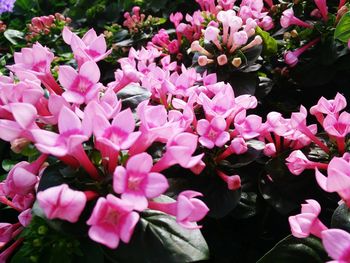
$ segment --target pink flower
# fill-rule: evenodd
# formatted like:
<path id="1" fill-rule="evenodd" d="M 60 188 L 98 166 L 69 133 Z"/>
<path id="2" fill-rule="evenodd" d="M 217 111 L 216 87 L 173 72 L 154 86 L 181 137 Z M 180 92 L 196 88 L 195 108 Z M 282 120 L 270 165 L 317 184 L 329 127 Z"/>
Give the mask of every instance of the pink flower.
<path id="1" fill-rule="evenodd" d="M 289 216 L 289 222 L 293 236 L 300 238 L 305 238 L 312 234 L 320 238 L 322 231 L 326 230 L 327 228 L 318 218 L 321 211 L 321 208 L 318 202 L 310 199 L 311 200 L 306 200 L 307 204 L 302 204 L 301 214 L 294 216 Z"/>
<path id="2" fill-rule="evenodd" d="M 263 28 L 266 31 L 268 31 L 274 28 L 275 26 L 273 19 L 269 16 L 265 16 L 259 23 L 259 26 Z"/>
<path id="3" fill-rule="evenodd" d="M 147 198 L 153 198 L 157 197 L 166 191 L 169 185 L 167 179 L 160 173 L 151 172 L 153 161 L 151 156 L 146 153 L 142 153 L 133 156 L 127 161 L 126 168 L 118 166 L 115 171 L 113 177 L 113 188 L 116 193 L 121 194 L 121 198 L 128 201 L 133 204 L 135 210 L 142 211 L 147 208 L 148 203 Z"/>
<path id="4" fill-rule="evenodd" d="M 328 171 L 328 177 L 326 177 L 316 169 L 316 174 L 315 172 L 316 179 L 318 183 L 322 189 L 328 192 L 337 192 L 342 198 L 344 200 L 349 204 L 350 198 L 350 165 L 349 158 L 345 157 L 349 155 L 344 155 L 344 158 L 335 157 L 331 160 L 328 166 L 327 173 Z"/>
<path id="5" fill-rule="evenodd" d="M 328 254 L 335 261 L 329 261 L 329 263 L 334 262 L 343 263 L 350 262 L 350 234 L 347 232 L 343 230 L 339 229 L 329 229 L 322 232 L 322 242 L 324 247 Z"/>
<path id="6" fill-rule="evenodd" d="M 54 219 L 56 218 L 68 221 L 74 223 L 78 221 L 80 215 L 85 207 L 86 201 L 86 195 L 82 192 L 73 190 L 69 188 L 67 184 L 63 184 L 58 186 L 52 187 L 38 193 L 37 198 L 39 205 L 43 210 L 45 214 L 48 219 Z"/>
<path id="7" fill-rule="evenodd" d="M 61 95 L 69 102 L 79 104 L 87 103 L 91 100 L 96 98 L 98 94 L 99 90 L 99 85 L 97 84 L 100 78 L 100 71 L 96 63 L 92 61 L 89 61 L 82 64 L 78 74 L 72 67 L 68 66 L 60 66 L 59 71 L 59 80 L 61 84 L 65 89 L 65 92 Z"/>
<path id="8" fill-rule="evenodd" d="M 183 18 L 183 16 L 181 12 L 176 12 L 174 15 L 173 12 L 170 16 L 170 21 L 175 25 L 175 29 L 178 26 Z"/>
<path id="9" fill-rule="evenodd" d="M 62 34 L 64 41 L 69 45 L 71 45 L 71 47 L 80 67 L 85 62 L 91 60 L 97 62 L 107 57 L 111 52 L 111 50 L 106 51 L 107 47 L 105 39 L 103 34 L 97 35 L 94 29 L 91 29 L 87 32 L 85 34 L 81 40 L 76 34 L 75 34 L 70 31 L 68 27 L 64 27 Z"/>
<path id="10" fill-rule="evenodd" d="M 200 200 L 194 197 L 202 196 L 202 194 L 198 192 L 192 191 L 185 191 L 180 193 L 178 197 L 176 202 L 168 203 L 164 203 L 150 202 L 148 208 L 161 211 L 171 215 L 176 216 L 177 223 L 186 228 L 193 229 L 200 228 L 200 226 L 197 226 L 196 222 L 199 221 L 205 217 L 209 210 L 207 206 Z"/>
<path id="11" fill-rule="evenodd" d="M 17 73 L 23 71 L 28 71 L 38 77 L 49 91 L 57 94 L 61 94 L 62 90 L 56 82 L 51 73 L 51 64 L 54 58 L 54 54 L 46 47 L 43 47 L 40 43 L 36 43 L 30 48 L 22 48 L 21 52 L 14 52 L 14 58 L 15 64 L 11 66 L 7 66 L 10 70 Z"/>
<path id="12" fill-rule="evenodd" d="M 30 223 L 32 219 L 32 209 L 30 208 L 25 210 L 19 214 L 18 219 L 22 226 L 27 227 Z"/>
<path id="13" fill-rule="evenodd" d="M 1 223 L 0 224 L 0 242 L 2 242 L 6 243 L 12 239 L 12 235 L 15 230 L 19 227 L 19 224 Z"/>
<path id="14" fill-rule="evenodd" d="M 200 154 L 192 157 L 197 148 L 198 136 L 190 133 L 181 133 L 176 135 L 170 140 L 168 142 L 166 146 L 166 151 L 157 163 L 153 166 L 152 171 L 159 172 L 168 168 L 173 165 L 178 164 L 183 167 L 191 170 L 199 164 L 204 154 Z"/>
<path id="15" fill-rule="evenodd" d="M 266 144 L 264 149 L 263 151 L 266 156 L 274 156 L 276 153 L 276 147 L 274 143 L 269 143 L 267 144 Z"/>
<path id="16" fill-rule="evenodd" d="M 347 102 L 345 98 L 342 94 L 338 93 L 337 93 L 334 99 L 330 100 L 325 99 L 327 98 L 321 97 L 317 103 L 318 104 L 310 108 L 310 113 L 317 116 L 318 113 L 321 113 L 329 115 L 335 115 L 337 114 L 347 106 Z"/>
<path id="17" fill-rule="evenodd" d="M 127 201 L 118 198 L 110 194 L 105 198 L 99 198 L 87 223 L 87 224 L 91 226 L 88 233 L 90 238 L 96 242 L 100 243 L 112 249 L 117 248 L 121 239 L 124 243 L 128 243 L 130 240 L 135 227 L 140 218 L 138 213 L 132 211 L 133 205 Z"/>
<path id="18" fill-rule="evenodd" d="M 314 26 L 307 23 L 294 16 L 294 12 L 292 8 L 285 10 L 282 14 L 282 16 L 280 22 L 282 27 L 285 28 L 286 28 L 292 25 L 296 25 L 302 27 L 311 28 Z"/>
<path id="19" fill-rule="evenodd" d="M 288 168 L 292 174 L 296 175 L 300 175 L 305 169 L 315 169 L 313 168 L 327 169 L 327 164 L 323 163 L 311 162 L 313 161 L 308 160 L 306 156 L 300 150 L 296 150 L 291 153 L 287 159 L 286 158 Z"/>
<path id="20" fill-rule="evenodd" d="M 350 114 L 347 112 L 342 112 L 339 117 L 335 117 L 334 115 L 329 115 L 324 119 L 323 126 L 326 132 L 331 135 L 340 138 L 344 138 L 350 131 Z"/>
<path id="21" fill-rule="evenodd" d="M 197 131 L 200 136 L 199 141 L 201 144 L 207 148 L 211 149 L 215 146 L 222 147 L 228 140 L 229 142 L 230 136 L 229 134 L 226 130 L 226 123 L 225 119 L 219 116 L 213 118 L 210 122 L 205 119 L 202 119 L 198 121 L 197 126 Z"/>
<path id="22" fill-rule="evenodd" d="M 235 130 L 245 139 L 251 139 L 256 137 L 260 135 L 261 126 L 262 126 L 262 118 L 256 115 L 252 115 L 246 116 L 246 112 L 245 110 L 238 113 L 235 118 L 234 121 Z"/>
<path id="23" fill-rule="evenodd" d="M 294 51 L 287 51 L 284 56 L 285 61 L 289 66 L 294 67 L 299 61 L 299 57 L 307 50 L 316 44 L 320 41 L 320 38 L 318 38 L 314 40 Z"/>
<path id="24" fill-rule="evenodd" d="M 96 148 L 100 150 L 103 156 L 109 158 L 109 162 L 115 162 L 112 164 L 110 164 L 111 170 L 109 171 L 113 172 L 117 161 L 119 151 L 127 149 L 131 147 L 139 137 L 141 134 L 141 132 L 134 132 L 135 127 L 135 123 L 134 118 L 130 109 L 129 108 L 115 115 L 111 125 L 105 116 L 99 114 L 94 118 L 93 129 L 94 134 L 96 138 Z"/>

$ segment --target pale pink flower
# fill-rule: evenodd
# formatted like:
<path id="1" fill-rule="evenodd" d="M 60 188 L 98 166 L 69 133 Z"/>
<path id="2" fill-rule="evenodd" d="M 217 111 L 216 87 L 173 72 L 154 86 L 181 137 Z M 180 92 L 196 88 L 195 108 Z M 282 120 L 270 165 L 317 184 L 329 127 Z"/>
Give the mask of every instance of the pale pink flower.
<path id="1" fill-rule="evenodd" d="M 246 111 L 244 110 L 237 114 L 234 120 L 234 122 L 235 130 L 245 139 L 251 139 L 256 137 L 260 135 L 260 133 L 262 125 L 262 118 L 256 115 L 250 115 L 246 116 Z"/>
<path id="2" fill-rule="evenodd" d="M 111 53 L 111 49 L 107 51 L 107 45 L 103 34 L 97 35 L 94 29 L 91 29 L 87 32 L 85 34 L 81 40 L 76 34 L 72 33 L 68 27 L 64 27 L 62 34 L 64 41 L 69 45 L 70 45 L 76 58 L 79 65 L 80 66 L 84 64 L 84 62 L 91 60 L 97 62 L 107 57 Z"/>
<path id="3" fill-rule="evenodd" d="M 281 25 L 283 28 L 287 28 L 292 25 L 296 25 L 302 27 L 310 28 L 314 26 L 310 24 L 306 22 L 305 22 L 294 16 L 294 12 L 292 8 L 285 10 L 282 14 L 282 16 L 280 20 Z"/>
<path id="4" fill-rule="evenodd" d="M 350 131 L 350 114 L 347 112 L 342 112 L 339 117 L 337 117 L 333 115 L 329 115 L 324 119 L 323 126 L 326 132 L 331 135 L 340 138 L 344 138 Z"/>
<path id="5" fill-rule="evenodd" d="M 329 263 L 333 262 L 334 263 L 343 263 L 350 262 L 350 234 L 347 232 L 341 229 L 327 229 L 329 230 L 324 230 L 322 233 L 322 242 L 324 247 L 328 254 L 335 261 L 328 261 Z"/>
<path id="6" fill-rule="evenodd" d="M 192 229 L 201 228 L 195 223 L 205 217 L 209 210 L 207 206 L 200 200 L 194 197 L 202 196 L 202 194 L 198 192 L 192 191 L 185 191 L 180 193 L 178 197 L 176 202 L 168 203 L 149 202 L 149 208 L 152 209 L 161 211 L 171 215 L 176 216 L 177 223 L 186 228 Z"/>
<path id="7" fill-rule="evenodd" d="M 84 209 L 87 200 L 85 195 L 83 192 L 70 189 L 67 184 L 63 184 L 58 186 L 52 187 L 38 193 L 37 196 L 38 204 L 43 210 L 45 214 L 48 219 L 60 219 L 68 221 L 74 223 L 78 221 L 80 215 Z"/>
<path id="8" fill-rule="evenodd" d="M 228 140 L 229 142 L 230 136 L 229 134 L 226 130 L 226 122 L 224 118 L 219 116 L 213 118 L 210 122 L 208 120 L 204 119 L 199 120 L 197 124 L 197 131 L 200 136 L 199 141 L 204 147 L 211 149 L 215 146 L 222 147 Z"/>
<path id="9" fill-rule="evenodd" d="M 310 199 L 311 200 L 306 200 L 307 204 L 302 204 L 301 214 L 289 217 L 289 223 L 292 231 L 292 235 L 298 238 L 305 238 L 312 234 L 320 238 L 322 231 L 326 230 L 327 228 L 318 218 L 321 211 L 321 207 L 317 201 Z"/>
<path id="10" fill-rule="evenodd" d="M 88 234 L 91 239 L 108 247 L 115 250 L 118 246 L 121 239 L 125 244 L 129 242 L 135 227 L 140 218 L 138 213 L 133 211 L 133 204 L 109 194 L 106 198 L 101 197 L 99 198 L 87 223 L 90 227 Z"/>
<path id="11" fill-rule="evenodd" d="M 329 115 L 335 115 L 337 114 L 347 106 L 347 102 L 345 98 L 342 94 L 338 93 L 337 93 L 334 99 L 330 100 L 325 99 L 327 98 L 321 97 L 319 100 L 317 104 L 310 109 L 310 113 L 317 116 L 318 113 L 321 113 Z"/>
<path id="12" fill-rule="evenodd" d="M 198 136 L 190 133 L 181 133 L 176 135 L 167 142 L 166 147 L 166 151 L 156 164 L 153 166 L 152 171 L 159 172 L 168 168 L 173 165 L 178 164 L 183 167 L 191 170 L 199 164 L 204 154 L 200 154 L 192 157 L 197 148 Z"/>
<path id="13" fill-rule="evenodd" d="M 113 180 L 113 188 L 116 193 L 121 194 L 121 198 L 128 201 L 133 204 L 135 210 L 142 211 L 147 208 L 148 203 L 147 199 L 157 197 L 166 191 L 169 185 L 167 180 L 161 173 L 151 172 L 153 164 L 152 157 L 146 153 L 142 153 L 133 156 L 127 161 L 126 168 L 119 166 L 115 169 Z"/>
<path id="14" fill-rule="evenodd" d="M 87 103 L 93 99 L 96 99 L 99 91 L 99 87 L 98 82 L 100 78 L 100 71 L 96 63 L 92 61 L 86 61 L 80 68 L 79 73 L 76 72 L 72 67 L 68 66 L 59 66 L 59 81 L 65 90 L 65 92 L 61 95 L 69 102 L 79 104 Z"/>
<path id="15" fill-rule="evenodd" d="M 316 168 L 323 169 L 327 169 L 328 164 L 315 162 L 310 161 L 300 150 L 296 150 L 291 153 L 287 159 L 286 158 L 288 168 L 292 174 L 296 175 L 300 175 L 305 169 L 312 169 Z"/>
<path id="16" fill-rule="evenodd" d="M 343 200 L 349 203 L 350 199 L 350 163 L 348 158 L 344 158 L 347 156 L 345 154 L 343 158 L 335 157 L 331 160 L 329 164 L 327 169 L 328 177 L 326 177 L 316 169 L 316 174 L 315 172 L 316 179 L 320 187 L 324 190 L 328 192 L 337 192 L 341 196 Z"/>

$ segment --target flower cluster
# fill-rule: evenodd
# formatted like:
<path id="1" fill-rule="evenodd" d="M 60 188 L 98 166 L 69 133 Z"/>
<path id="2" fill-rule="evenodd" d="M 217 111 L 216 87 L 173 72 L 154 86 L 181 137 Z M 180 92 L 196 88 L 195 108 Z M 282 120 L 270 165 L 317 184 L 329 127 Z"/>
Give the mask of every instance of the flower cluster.
<path id="1" fill-rule="evenodd" d="M 17 0 L 1 0 L 0 3 L 0 14 L 7 12 L 12 12 L 14 7 L 14 5 L 16 1 Z"/>
<path id="2" fill-rule="evenodd" d="M 42 34 L 46 35 L 50 34 L 52 28 L 56 28 L 58 24 L 62 23 L 60 24 L 66 25 L 70 23 L 71 19 L 67 17 L 67 18 L 62 15 L 63 14 L 57 13 L 53 15 L 37 17 L 32 18 L 31 23 L 27 25 L 28 29 L 28 34 L 27 32 L 26 39 L 27 41 L 31 41 L 36 38 L 40 35 Z"/>

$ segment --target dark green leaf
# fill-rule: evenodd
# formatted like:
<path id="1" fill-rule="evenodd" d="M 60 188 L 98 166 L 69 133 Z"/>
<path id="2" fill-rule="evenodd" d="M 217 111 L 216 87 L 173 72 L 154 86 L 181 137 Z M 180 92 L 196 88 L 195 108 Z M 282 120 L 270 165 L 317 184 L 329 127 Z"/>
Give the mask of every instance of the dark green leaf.
<path id="1" fill-rule="evenodd" d="M 345 43 L 349 41 L 350 37 L 350 12 L 348 12 L 344 15 L 343 15 L 336 28 L 334 34 L 334 38 L 339 40 Z"/>
<path id="2" fill-rule="evenodd" d="M 198 261 L 208 259 L 208 247 L 200 231 L 201 230 L 187 230 L 178 225 L 173 217 L 156 211 L 147 210 L 142 213 L 142 217 L 136 228 L 132 238 L 129 244 L 122 244 L 115 250 L 110 250 L 104 247 L 104 251 L 108 258 L 109 258 L 115 262 L 124 262 L 137 263 L 141 262 L 148 263 L 157 263 L 161 262 L 172 263 L 181 263 Z"/>
<path id="3" fill-rule="evenodd" d="M 350 232 L 350 211 L 349 207 L 345 204 L 341 204 L 334 212 L 333 217 L 332 215 L 331 226 L 333 228 L 337 228 L 342 229 L 348 232 Z"/>
<path id="4" fill-rule="evenodd" d="M 2 165 L 2 169 L 6 171 L 7 172 L 8 172 L 12 169 L 14 165 L 18 163 L 18 161 L 17 160 L 13 160 L 5 159 L 7 160 L 3 160 Z"/>
<path id="5" fill-rule="evenodd" d="M 129 108 L 133 110 L 143 101 L 149 99 L 151 94 L 148 90 L 142 87 L 135 85 L 129 85 L 125 87 L 122 90 L 117 93 L 118 98 L 122 100 L 122 102 L 123 108 Z"/>
<path id="6" fill-rule="evenodd" d="M 321 241 L 315 237 L 310 237 L 302 239 L 299 239 L 292 236 L 289 236 L 281 241 L 258 261 L 258 263 L 296 263 L 294 262 L 303 263 L 321 263 L 326 262 L 328 258 L 326 253 L 323 248 Z"/>

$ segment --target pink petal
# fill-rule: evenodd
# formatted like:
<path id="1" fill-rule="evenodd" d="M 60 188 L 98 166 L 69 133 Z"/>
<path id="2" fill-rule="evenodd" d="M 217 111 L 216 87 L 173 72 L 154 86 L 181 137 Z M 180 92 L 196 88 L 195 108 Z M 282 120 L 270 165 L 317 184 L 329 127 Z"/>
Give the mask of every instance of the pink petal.
<path id="1" fill-rule="evenodd" d="M 215 144 L 216 146 L 221 147 L 227 143 L 230 139 L 230 136 L 228 132 L 222 132 L 216 139 Z"/>
<path id="2" fill-rule="evenodd" d="M 11 103 L 10 106 L 11 111 L 16 121 L 19 125 L 21 127 L 24 129 L 28 128 L 31 124 L 32 125 L 35 120 L 37 116 L 37 111 L 35 107 L 30 104 L 24 103 Z"/>
<path id="3" fill-rule="evenodd" d="M 331 258 L 339 260 L 346 260 L 346 261 L 350 258 L 342 258 L 346 255 L 350 255 L 350 234 L 347 232 L 343 230 L 339 229 L 330 229 L 322 232 L 322 242 L 324 246 L 324 247 L 330 256 Z"/>
<path id="4" fill-rule="evenodd" d="M 93 29 L 91 29 L 85 33 L 82 39 L 82 40 L 86 45 L 90 45 L 93 41 L 97 39 L 97 35 L 95 30 Z"/>
<path id="5" fill-rule="evenodd" d="M 33 129 L 35 130 L 31 130 L 31 132 L 33 136 L 36 143 L 44 144 L 49 146 L 53 146 L 56 145 L 59 138 L 59 135 L 55 133 L 49 131 L 37 129 Z"/>
<path id="6" fill-rule="evenodd" d="M 149 154 L 145 153 L 141 153 L 133 156 L 129 159 L 126 165 L 127 170 L 130 171 L 142 173 L 149 173 L 153 165 L 153 160 L 151 156 Z"/>
<path id="7" fill-rule="evenodd" d="M 68 66 L 60 66 L 59 69 L 59 74 L 58 79 L 60 83 L 63 87 L 64 89 L 69 90 L 73 89 L 75 88 L 71 86 L 74 82 L 78 75 L 78 74 L 72 67 Z"/>
<path id="8" fill-rule="evenodd" d="M 127 133 L 130 133 L 134 131 L 135 127 L 135 123 L 133 115 L 129 107 L 125 110 L 120 112 L 114 119 L 112 123 L 113 126 L 115 126 L 124 131 Z"/>
<path id="9" fill-rule="evenodd" d="M 67 26 L 66 25 L 63 29 L 62 34 L 63 39 L 66 44 L 70 45 L 71 41 L 72 35 L 73 34 Z"/>
<path id="10" fill-rule="evenodd" d="M 209 127 L 209 123 L 206 119 L 202 119 L 198 121 L 197 126 L 196 128 L 199 135 L 203 135 L 206 134 L 207 131 Z"/>
<path id="11" fill-rule="evenodd" d="M 214 142 L 205 137 L 200 137 L 199 140 L 200 143 L 205 147 L 209 149 L 215 148 L 214 147 Z"/>
<path id="12" fill-rule="evenodd" d="M 62 96 L 67 102 L 79 104 L 79 105 L 84 103 L 86 98 L 77 92 L 68 90 L 62 94 Z"/>
<path id="13" fill-rule="evenodd" d="M 79 75 L 84 77 L 93 83 L 97 83 L 99 81 L 100 77 L 100 72 L 99 68 L 95 62 L 93 61 L 87 61 L 89 62 L 85 62 L 81 67 L 79 73 Z"/>
<path id="14" fill-rule="evenodd" d="M 113 188 L 115 192 L 120 194 L 124 192 L 127 187 L 127 182 L 128 178 L 127 177 L 127 173 L 124 167 L 120 166 L 118 166 L 115 170 L 113 177 Z"/>
<path id="15" fill-rule="evenodd" d="M 22 130 L 18 124 L 16 122 L 7 120 L 0 120 L 0 130 L 1 130 L 0 134 L 0 138 L 3 140 L 7 141 L 11 141 L 17 138 L 21 135 L 22 131 Z"/>
<path id="16" fill-rule="evenodd" d="M 121 197 L 123 199 L 121 200 L 126 200 L 131 203 L 133 204 L 134 209 L 138 211 L 142 211 L 146 209 L 148 205 L 148 203 L 147 199 L 142 193 L 135 191 L 129 191 L 122 193 Z"/>
<path id="17" fill-rule="evenodd" d="M 106 42 L 104 37 L 105 36 L 101 35 L 100 36 L 93 40 L 89 46 L 89 49 L 92 50 L 96 51 L 98 54 L 102 54 L 106 52 L 107 48 Z"/>
<path id="18" fill-rule="evenodd" d="M 135 227 L 140 218 L 139 214 L 135 212 L 132 212 L 126 216 L 123 217 L 120 222 L 121 226 L 120 231 L 120 237 L 123 242 L 128 243 L 129 243 Z"/>
<path id="19" fill-rule="evenodd" d="M 110 225 L 109 227 L 102 225 L 95 225 L 91 226 L 88 233 L 90 238 L 96 242 L 103 244 L 108 247 L 112 249 L 114 249 L 118 247 L 119 243 L 119 237 L 115 230 Z"/>
<path id="20" fill-rule="evenodd" d="M 75 130 L 81 130 L 82 128 L 81 122 L 77 115 L 72 111 L 66 107 L 63 107 L 61 111 L 60 112 L 58 122 L 58 128 L 61 134 L 68 131 Z"/>
<path id="21" fill-rule="evenodd" d="M 94 117 L 93 122 L 93 132 L 96 137 L 102 137 L 105 132 L 110 126 L 110 124 L 106 118 L 106 117 L 100 114 L 98 114 Z M 85 115 L 84 118 L 85 120 Z"/>
<path id="22" fill-rule="evenodd" d="M 169 186 L 168 181 L 165 176 L 159 173 L 149 173 L 147 177 L 147 183 L 144 190 L 147 198 L 154 198 L 162 194 L 167 190 Z"/>

